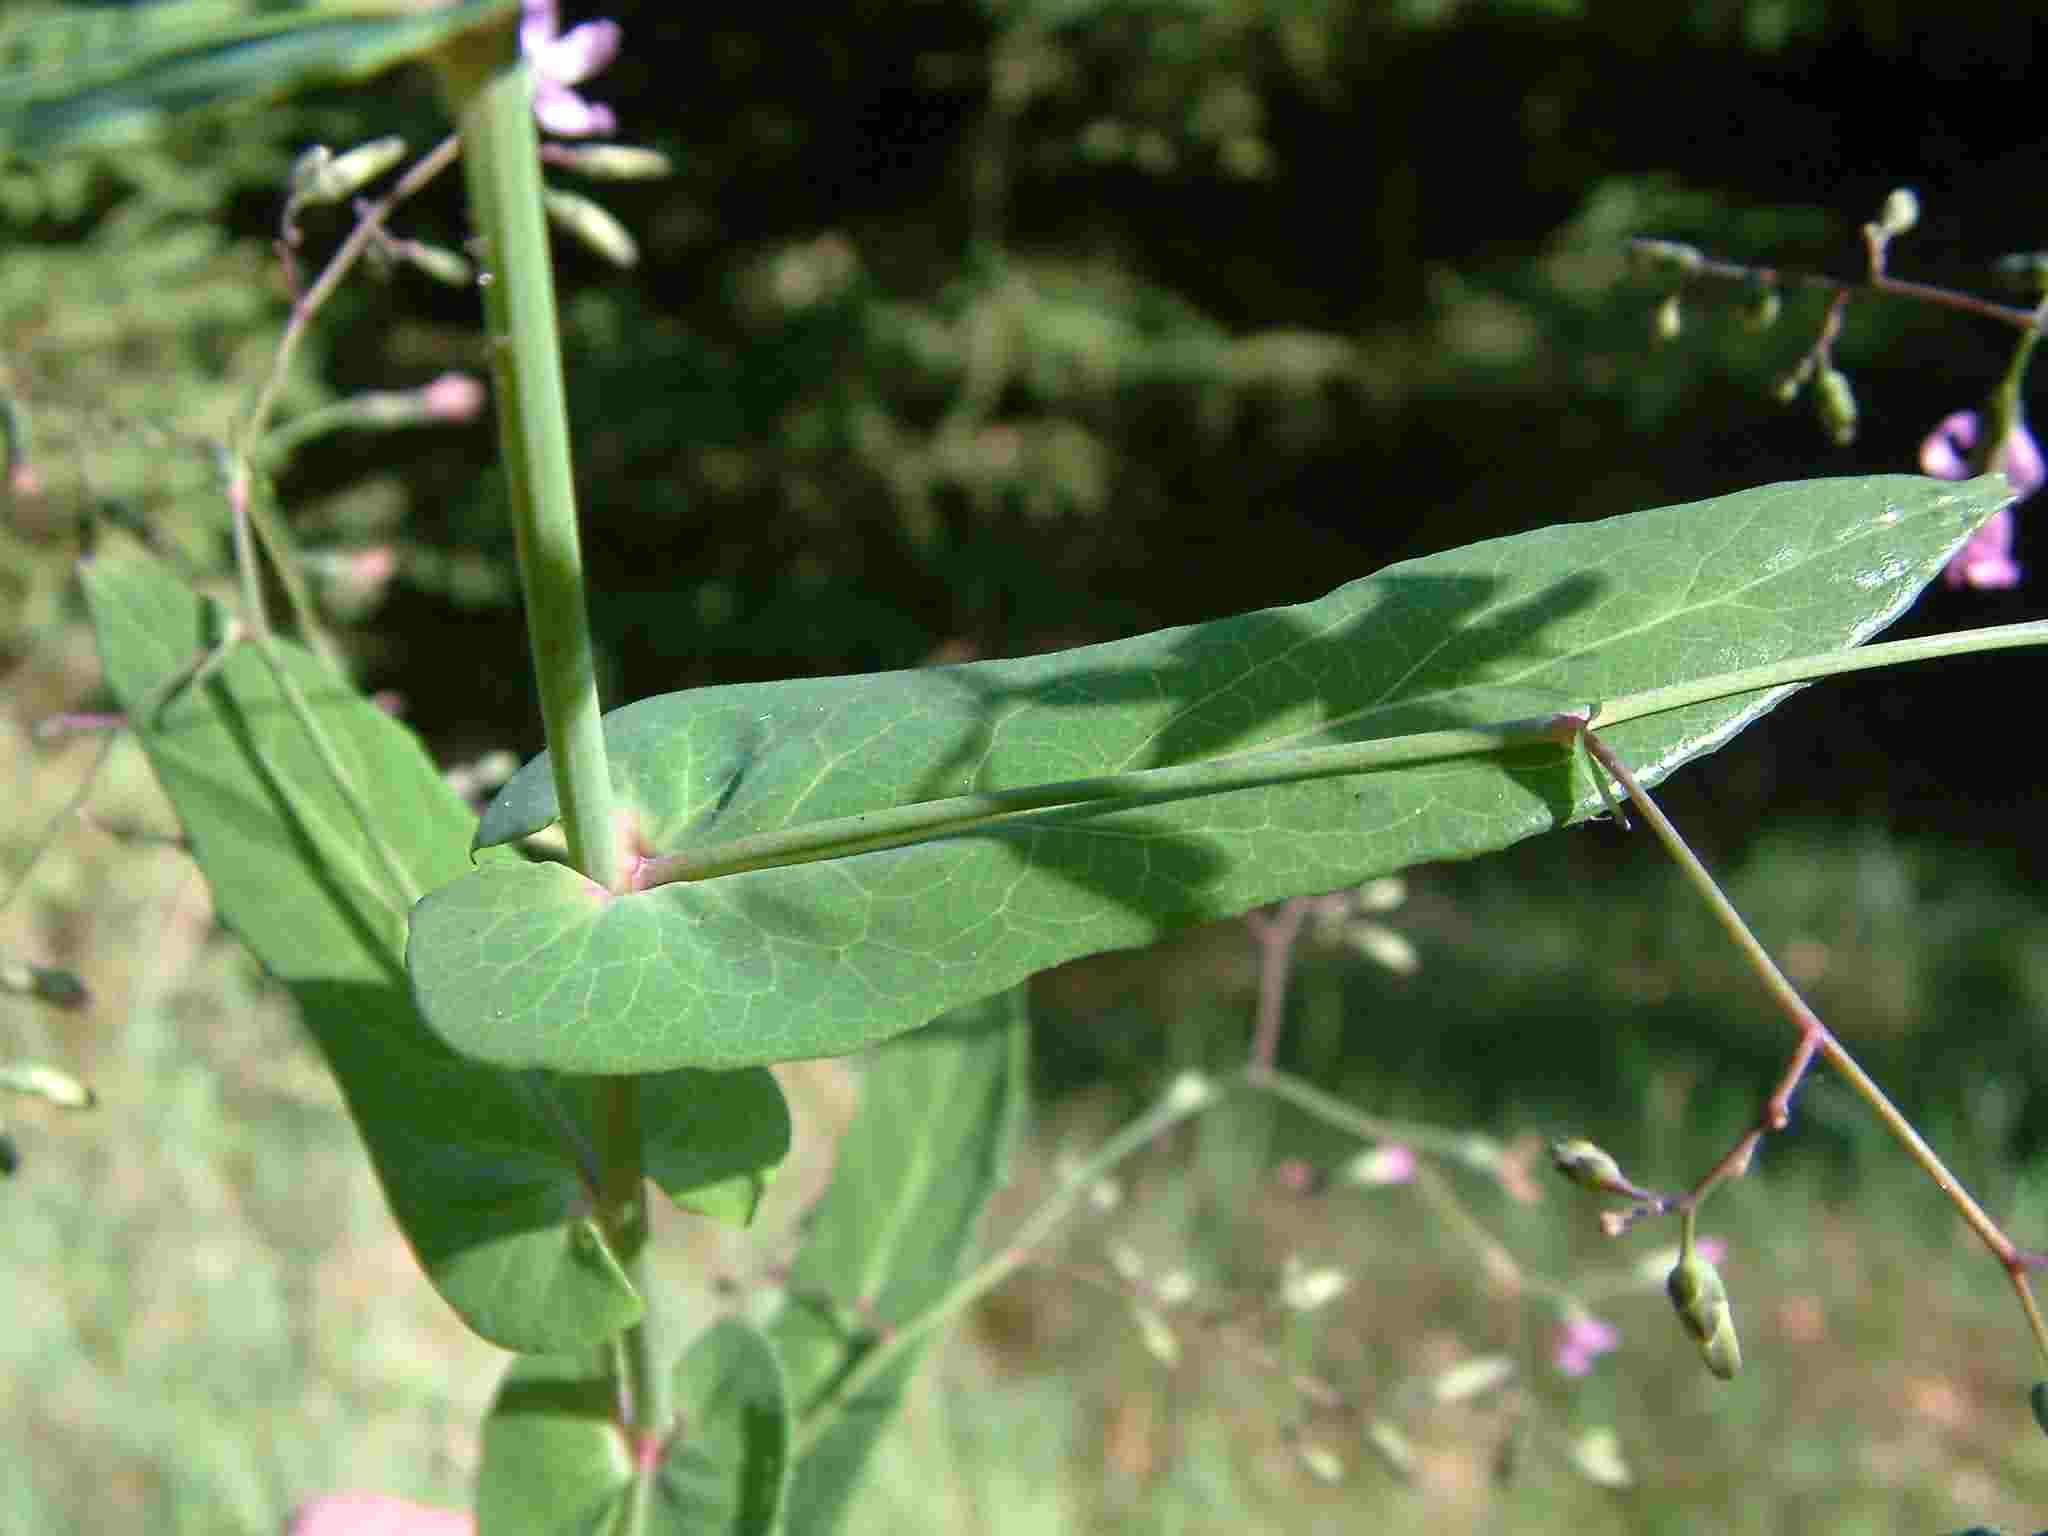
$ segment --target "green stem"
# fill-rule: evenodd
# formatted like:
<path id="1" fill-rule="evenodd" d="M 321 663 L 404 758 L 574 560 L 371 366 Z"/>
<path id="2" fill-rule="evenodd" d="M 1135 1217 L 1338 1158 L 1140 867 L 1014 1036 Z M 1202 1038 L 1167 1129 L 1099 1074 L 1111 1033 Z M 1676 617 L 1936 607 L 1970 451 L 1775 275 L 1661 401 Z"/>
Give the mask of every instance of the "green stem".
<path id="1" fill-rule="evenodd" d="M 1482 1150 L 1486 1157 L 1498 1158 L 1500 1149 L 1491 1137 L 1373 1116 L 1289 1073 L 1273 1068 L 1253 1068 L 1246 1072 L 1247 1081 L 1256 1088 L 1281 1098 L 1313 1117 L 1367 1142 L 1394 1141 L 1473 1167 L 1482 1161 L 1473 1154 Z"/>
<path id="2" fill-rule="evenodd" d="M 587 611 L 568 432 L 567 405 L 528 65 L 522 62 L 487 74 L 461 104 L 460 119 L 471 211 L 483 241 L 482 287 L 509 504 L 536 677 L 569 859 L 580 872 L 609 891 L 623 889 L 627 853 L 614 828 L 611 789 Z M 668 1430 L 670 1407 L 659 1345 L 656 1290 L 645 1277 L 646 1221 L 640 1081 L 624 1076 L 601 1083 L 595 1117 L 599 1182 L 596 1205 L 605 1236 L 644 1301 L 643 1319 L 622 1335 L 614 1356 L 621 1392 L 621 1425 L 634 1457 L 633 1487 L 615 1529 L 623 1536 L 647 1529 L 658 1459 L 647 1452 Z"/>
<path id="3" fill-rule="evenodd" d="M 612 825 L 612 798 L 586 606 L 568 435 L 567 408 L 528 67 L 519 63 L 485 82 L 461 112 L 464 159 L 472 208 L 485 248 L 481 282 L 496 391 L 502 451 L 520 575 L 549 750 L 571 864 L 608 891 L 622 888 L 624 851 Z"/>
<path id="4" fill-rule="evenodd" d="M 231 499 L 239 499 L 279 574 L 298 626 L 315 651 L 333 664 L 337 658 L 319 620 L 289 533 L 256 487 L 254 466 L 293 357 L 314 318 L 372 242 L 399 203 L 414 195 L 455 160 L 461 141 L 451 136 L 407 170 L 389 194 L 364 211 L 310 288 L 296 300 L 268 372 L 238 425 L 229 448 Z"/>
<path id="5" fill-rule="evenodd" d="M 1559 715 L 1320 747 L 1251 752 L 1195 763 L 1009 790 L 986 791 L 812 822 L 647 860 L 634 879 L 636 889 L 854 854 L 978 830 L 1033 813 L 1087 809 L 1110 811 L 1227 791 L 1404 767 L 1424 762 L 1494 754 L 1510 748 L 1565 743 L 1573 737 L 1577 716 Z M 1871 645 L 1715 675 L 1600 702 L 1597 714 L 1602 727 L 1727 697 L 1775 689 L 1836 675 L 1959 654 L 2048 643 L 2048 620 Z"/>
<path id="6" fill-rule="evenodd" d="M 1198 1074 L 1183 1074 L 1159 1103 L 1110 1138 L 1090 1159 L 1067 1174 L 1053 1195 L 1028 1218 L 1007 1244 L 929 1308 L 876 1344 L 830 1396 L 812 1408 L 799 1423 L 789 1454 L 799 1460 L 827 1430 L 840 1413 L 850 1407 L 886 1371 L 929 1336 L 1037 1256 L 1036 1251 L 1091 1187 L 1126 1160 L 1184 1121 L 1212 1106 L 1220 1098 L 1213 1084 Z"/>
<path id="7" fill-rule="evenodd" d="M 267 621 L 253 546 L 247 481 L 242 481 L 230 487 L 231 519 L 244 612 L 250 616 L 247 633 L 270 672 L 275 686 L 349 809 L 390 886 L 401 911 L 409 909 L 424 892 L 385 835 L 381 824 L 286 664 L 282 650 Z M 225 647 L 237 643 L 232 635 L 222 642 Z M 194 676 L 192 687 L 198 684 L 203 672 Z"/>
<path id="8" fill-rule="evenodd" d="M 1822 1055 L 1846 1081 L 1949 1200 L 2005 1270 L 2024 1308 L 2043 1364 L 2048 1366 L 2048 1331 L 2025 1278 L 2034 1259 L 2009 1238 L 1955 1176 L 1907 1118 L 1837 1040 L 1790 983 L 1684 839 L 1619 757 L 1589 730 L 1584 733 L 1585 747 L 1622 786 L 1689 882 L 1696 889 L 1784 1013 L 1801 1032 L 1801 1053 Z M 1697 1206 L 1715 1184 L 1742 1171 L 1760 1130 L 1746 1137 L 1738 1158 L 1727 1159 L 1683 1204 L 1684 1246 L 1690 1252 Z M 1804 1072 L 1790 1072 L 1765 1109 L 1764 1126 L 1775 1131 L 1788 1123 L 1791 1092 Z"/>

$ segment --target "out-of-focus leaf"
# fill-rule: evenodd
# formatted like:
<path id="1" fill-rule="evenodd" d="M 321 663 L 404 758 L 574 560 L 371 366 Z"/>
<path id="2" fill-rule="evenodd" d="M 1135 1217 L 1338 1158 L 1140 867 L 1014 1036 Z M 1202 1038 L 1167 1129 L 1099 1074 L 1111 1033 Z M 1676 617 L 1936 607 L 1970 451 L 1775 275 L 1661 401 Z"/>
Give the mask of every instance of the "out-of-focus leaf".
<path id="1" fill-rule="evenodd" d="M 788 1374 L 798 1417 L 800 1453 L 789 1508 L 789 1529 L 806 1533 L 830 1531 L 860 1481 L 871 1448 L 888 1421 L 917 1362 L 910 1350 L 847 1397 L 847 1379 L 888 1331 L 902 1328 L 940 1300 L 957 1278 L 988 1197 L 1004 1178 L 1025 1108 L 1025 1026 L 1021 989 L 993 997 L 875 1053 L 867 1062 L 859 1114 L 839 1146 L 832 1185 L 817 1208 L 790 1277 L 787 1304 L 770 1329 Z"/>
<path id="2" fill-rule="evenodd" d="M 446 6 L 424 6 L 404 0 L 313 0 L 297 4 L 260 3 L 256 0 L 157 0 L 141 4 L 62 7 L 16 34 L 0 66 L 0 153 L 30 156 L 138 143 L 162 132 L 170 121 L 188 112 L 273 99 L 304 87 L 362 79 L 439 47 L 458 34 L 508 20 L 518 13 L 518 0 L 470 0 Z"/>

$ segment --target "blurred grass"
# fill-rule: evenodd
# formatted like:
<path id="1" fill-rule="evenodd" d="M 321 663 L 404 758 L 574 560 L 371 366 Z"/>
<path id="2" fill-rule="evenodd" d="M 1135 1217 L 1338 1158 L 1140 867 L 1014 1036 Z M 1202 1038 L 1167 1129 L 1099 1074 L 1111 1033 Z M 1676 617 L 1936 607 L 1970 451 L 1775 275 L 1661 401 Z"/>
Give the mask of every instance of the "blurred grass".
<path id="1" fill-rule="evenodd" d="M 999 1533 L 1514 1529 L 1541 1533 L 1949 1531 L 1977 1523 L 2031 1530 L 2048 1507 L 2048 1457 L 2023 1401 L 2035 1367 L 2004 1282 L 1929 1188 L 1822 1083 L 1809 1085 L 1792 1132 L 1708 1209 L 1704 1229 L 1722 1237 L 1748 1366 L 1730 1387 L 1705 1374 L 1652 1281 L 1592 1304 L 1625 1339 L 1583 1382 L 1553 1369 L 1554 1303 L 1509 1293 L 1413 1187 L 1290 1194 L 1261 1150 L 1332 1167 L 1356 1146 L 1297 1114 L 1237 1101 L 1133 1170 L 1115 1207 L 1083 1215 L 1058 1249 L 982 1307 L 925 1372 L 855 1514 L 855 1531 Z M 272 1532 L 303 1498 L 347 1486 L 460 1503 L 500 1357 L 462 1331 L 416 1274 L 385 1213 L 334 1091 L 279 996 L 211 922 L 201 883 L 176 847 L 147 839 L 174 830 L 132 746 L 116 744 L 85 817 L 71 819 L 0 919 L 0 952 L 78 971 L 95 995 L 78 1015 L 0 1000 L 0 1055 L 34 1055 L 81 1072 L 103 1099 L 90 1117 L 6 1104 L 24 1167 L 1 1191 L 0 1276 L 13 1326 L 0 1331 L 0 1531 Z M 1419 975 L 1394 979 L 1335 949 L 1305 952 L 1287 1034 L 1291 1064 L 1365 1108 L 1518 1136 L 1589 1133 L 1652 1184 L 1687 1181 L 1733 1141 L 1782 1060 L 1787 1041 L 1649 854 L 1617 861 L 1593 830 L 1499 861 L 1417 874 L 1409 904 L 1388 918 L 1422 953 Z M 1731 884 L 1852 1044 L 1903 1081 L 1941 1145 L 2023 1237 L 2048 1231 L 2048 1164 L 2010 1155 L 2030 1142 L 2047 944 L 2030 892 L 1996 859 L 1900 844 L 1871 828 L 1790 824 L 1728 862 Z M 1110 956 L 1047 979 L 1040 1053 L 1053 1098 L 1025 1173 L 996 1216 L 999 1232 L 1174 1066 L 1234 1059 L 1248 1028 L 1249 944 L 1227 927 L 1145 956 Z M 703 1321 L 780 1257 L 846 1111 L 847 1074 L 827 1065 L 789 1074 L 804 1136 L 756 1240 L 669 1218 L 663 1242 L 690 1320 Z M 1537 1169 L 1538 1205 L 1463 1171 L 1451 1183 L 1528 1273 L 1587 1288 L 1671 1240 L 1667 1229 L 1606 1243 L 1596 1205 Z M 73 648 L 53 644 L 11 682 L 0 760 L 16 808 L 0 832 L 10 873 L 89 768 L 98 741 L 32 742 L 27 712 L 80 703 L 90 679 Z M 1184 1269 L 1195 1296 L 1161 1313 L 1181 1352 L 1171 1367 L 1146 1351 L 1118 1267 L 1152 1277 Z M 1343 1269 L 1352 1288 L 1314 1318 L 1280 1320 L 1270 1305 L 1286 1256 Z M 1513 1381 L 1468 1403 L 1436 1403 L 1428 1384 L 1458 1362 L 1501 1353 L 1517 1363 Z M 1572 1443 L 1600 1426 L 1615 1429 L 1634 1487 L 1596 1488 L 1570 1468 Z M 1367 1446 L 1375 1421 L 1399 1426 L 1416 1458 L 1403 1479 Z M 1288 1386 L 1277 1361 L 1329 1382 L 1342 1406 L 1312 1406 Z M 1309 1471 L 1304 1446 L 1342 1464 L 1334 1484 Z"/>

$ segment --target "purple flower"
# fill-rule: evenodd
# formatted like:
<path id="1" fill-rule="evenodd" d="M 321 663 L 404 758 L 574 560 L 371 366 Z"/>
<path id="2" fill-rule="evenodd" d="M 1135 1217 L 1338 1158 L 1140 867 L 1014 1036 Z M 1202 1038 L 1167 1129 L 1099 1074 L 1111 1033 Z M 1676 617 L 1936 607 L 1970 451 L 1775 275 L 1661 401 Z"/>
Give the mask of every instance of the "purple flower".
<path id="1" fill-rule="evenodd" d="M 2014 521 L 2010 505 L 1996 513 L 1950 561 L 1942 577 L 1948 586 L 1999 590 L 2017 585 L 2022 571 L 2013 557 Z M 1923 443 L 1920 456 L 1923 472 L 1941 479 L 1962 479 L 1978 468 L 1972 457 L 1983 427 L 1977 412 L 1961 411 L 1945 417 Z M 2003 472 L 2018 502 L 2039 489 L 2048 474 L 2039 445 L 2023 422 L 2016 422 L 2002 443 L 1984 459 L 1982 467 Z"/>
<path id="2" fill-rule="evenodd" d="M 577 138 L 610 136 L 617 127 L 611 109 L 585 100 L 572 88 L 608 68 L 620 51 L 622 30 L 616 21 L 600 20 L 578 25 L 565 34 L 559 32 L 558 0 L 524 0 L 521 34 L 522 49 L 533 68 L 535 78 L 534 109 L 541 128 L 557 136 Z"/>
<path id="3" fill-rule="evenodd" d="M 1559 1326 L 1553 1357 L 1557 1369 L 1567 1376 L 1582 1377 L 1590 1373 L 1596 1358 L 1617 1348 L 1621 1340 L 1620 1332 L 1611 1325 L 1587 1312 L 1575 1308 L 1564 1317 Z"/>

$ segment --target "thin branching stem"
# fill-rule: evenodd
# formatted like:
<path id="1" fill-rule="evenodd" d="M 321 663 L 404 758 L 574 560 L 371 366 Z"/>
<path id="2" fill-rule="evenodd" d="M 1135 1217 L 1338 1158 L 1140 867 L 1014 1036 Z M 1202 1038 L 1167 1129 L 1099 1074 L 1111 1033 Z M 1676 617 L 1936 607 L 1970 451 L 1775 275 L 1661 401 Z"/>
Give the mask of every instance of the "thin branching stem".
<path id="1" fill-rule="evenodd" d="M 1186 1074 L 1152 1108 L 1111 1137 L 1087 1161 L 1070 1171 L 1007 1243 L 921 1314 L 884 1335 L 831 1394 L 810 1409 L 800 1420 L 791 1447 L 791 1457 L 800 1459 L 842 1414 L 858 1402 L 860 1396 L 920 1342 L 1023 1267 L 1040 1259 L 1039 1249 L 1089 1190 L 1116 1168 L 1182 1123 L 1220 1101 L 1215 1086 L 1196 1074 Z"/>
<path id="2" fill-rule="evenodd" d="M 1839 1073 L 1944 1194 L 2005 1270 L 2026 1315 L 2042 1362 L 2048 1366 L 2048 1330 L 2028 1285 L 2027 1272 L 2044 1264 L 2043 1257 L 2018 1246 L 1982 1208 L 1903 1113 L 1899 1111 L 1799 995 L 1679 833 L 1621 759 L 1589 728 L 1584 731 L 1585 747 L 1624 790 L 1800 1035 L 1798 1046 L 1779 1085 L 1767 1101 L 1758 1125 L 1679 1203 L 1689 1249 L 1698 1205 L 1720 1183 L 1745 1172 L 1756 1144 L 1766 1132 L 1782 1129 L 1788 1122 L 1791 1097 L 1814 1059 L 1823 1058 Z"/>

